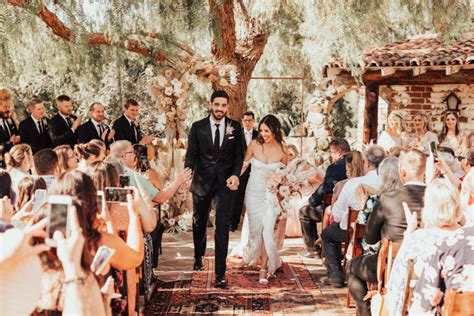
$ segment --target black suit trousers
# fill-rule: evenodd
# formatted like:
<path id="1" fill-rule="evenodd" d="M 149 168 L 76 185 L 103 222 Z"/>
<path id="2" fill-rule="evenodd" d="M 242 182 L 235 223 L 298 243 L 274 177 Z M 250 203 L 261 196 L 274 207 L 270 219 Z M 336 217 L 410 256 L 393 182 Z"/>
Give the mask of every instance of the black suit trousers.
<path id="1" fill-rule="evenodd" d="M 355 258 L 349 262 L 348 271 L 348 287 L 351 295 L 356 304 L 358 315 L 363 316 L 371 316 L 370 307 L 370 300 L 364 301 L 363 299 L 366 295 L 368 291 L 367 282 L 373 283 L 377 283 L 377 263 L 378 255 L 368 255 L 366 256 L 360 256 Z"/>
<path id="2" fill-rule="evenodd" d="M 193 204 L 194 208 L 193 215 L 193 240 L 194 244 L 195 258 L 199 258 L 205 255 L 207 239 L 207 226 L 212 199 L 216 198 L 216 213 L 215 232 L 214 236 L 215 242 L 215 270 L 216 276 L 224 277 L 226 270 L 226 261 L 228 248 L 229 234 L 229 229 L 231 210 L 235 192 L 230 190 L 226 187 L 221 186 L 217 178 L 215 178 L 209 194 L 205 196 L 200 196 L 193 194 Z"/>

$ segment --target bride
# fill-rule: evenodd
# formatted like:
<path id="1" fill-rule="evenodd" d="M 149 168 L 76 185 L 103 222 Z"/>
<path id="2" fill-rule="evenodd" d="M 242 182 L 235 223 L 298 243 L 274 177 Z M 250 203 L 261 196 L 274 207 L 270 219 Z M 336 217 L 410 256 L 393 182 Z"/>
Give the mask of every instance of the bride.
<path id="1" fill-rule="evenodd" d="M 267 275 L 273 275 L 277 269 L 281 266 L 281 261 L 274 237 L 274 229 L 277 217 L 280 210 L 275 208 L 266 197 L 267 181 L 270 176 L 280 167 L 287 164 L 288 157 L 283 148 L 283 135 L 280 122 L 274 115 L 267 115 L 259 122 L 259 133 L 256 140 L 251 141 L 246 153 L 242 173 L 243 173 L 250 163 L 252 167 L 250 177 L 246 188 L 245 199 L 246 211 L 248 215 L 249 241 L 243 255 L 243 264 L 255 267 L 260 261 L 261 267 L 259 274 L 259 282 L 263 284 L 268 283 Z"/>

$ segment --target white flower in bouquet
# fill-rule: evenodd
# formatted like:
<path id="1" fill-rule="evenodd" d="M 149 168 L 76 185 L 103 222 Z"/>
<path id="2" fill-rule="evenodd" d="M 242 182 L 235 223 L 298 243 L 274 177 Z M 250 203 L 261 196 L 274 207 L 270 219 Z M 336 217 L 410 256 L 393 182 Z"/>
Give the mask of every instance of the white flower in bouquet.
<path id="1" fill-rule="evenodd" d="M 180 220 L 179 218 L 178 225 L 183 231 L 187 231 L 187 223 L 185 219 L 183 218 L 181 218 Z"/>
<path id="2" fill-rule="evenodd" d="M 161 114 L 157 116 L 157 120 L 155 126 L 155 130 L 163 131 L 166 127 L 166 115 L 165 113 L 161 113 Z"/>
<path id="3" fill-rule="evenodd" d="M 223 77 L 227 74 L 226 73 L 225 69 L 220 68 L 218 72 L 219 76 Z"/>
<path id="4" fill-rule="evenodd" d="M 288 169 L 287 171 L 286 167 L 280 167 L 274 172 L 278 175 L 283 176 L 281 177 L 286 177 L 288 174 Z"/>
<path id="5" fill-rule="evenodd" d="M 161 205 L 161 210 L 166 211 L 168 210 L 170 206 L 169 207 L 169 203 L 165 203 Z"/>
<path id="6" fill-rule="evenodd" d="M 198 79 L 196 75 L 195 74 L 191 74 L 190 76 L 189 74 L 188 81 L 188 82 L 193 83 L 193 84 L 197 82 Z"/>
<path id="7" fill-rule="evenodd" d="M 176 96 L 180 96 L 183 90 L 182 90 L 180 86 L 175 85 L 174 87 L 173 85 L 173 90 L 174 90 L 173 94 Z"/>
<path id="8" fill-rule="evenodd" d="M 168 223 L 170 226 L 174 226 L 176 224 L 176 220 L 174 218 L 170 218 L 169 220 L 168 218 Z"/>
<path id="9" fill-rule="evenodd" d="M 166 94 L 164 95 L 171 96 L 173 93 L 173 88 L 169 86 L 167 88 L 166 86 L 164 93 Z"/>
<path id="10" fill-rule="evenodd" d="M 286 198 L 290 196 L 291 192 L 290 193 L 290 188 L 286 185 L 281 185 L 278 190 L 279 194 L 284 198 Z"/>
<path id="11" fill-rule="evenodd" d="M 161 76 L 158 76 L 157 78 L 157 82 L 159 86 L 163 88 L 167 85 L 167 81 L 165 77 Z"/>

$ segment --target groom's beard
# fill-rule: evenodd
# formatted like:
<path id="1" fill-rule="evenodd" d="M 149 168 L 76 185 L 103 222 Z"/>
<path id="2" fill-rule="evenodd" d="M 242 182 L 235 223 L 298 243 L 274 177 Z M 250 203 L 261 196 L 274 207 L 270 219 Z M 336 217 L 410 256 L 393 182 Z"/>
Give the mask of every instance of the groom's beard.
<path id="1" fill-rule="evenodd" d="M 211 114 L 216 121 L 217 121 L 221 120 L 224 116 L 225 118 L 226 113 L 221 111 L 211 111 Z"/>

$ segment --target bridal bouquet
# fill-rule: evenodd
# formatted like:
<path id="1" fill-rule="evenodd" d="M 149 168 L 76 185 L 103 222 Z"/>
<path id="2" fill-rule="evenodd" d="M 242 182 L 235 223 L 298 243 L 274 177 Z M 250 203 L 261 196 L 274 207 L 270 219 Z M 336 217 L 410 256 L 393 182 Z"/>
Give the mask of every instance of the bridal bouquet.
<path id="1" fill-rule="evenodd" d="M 291 206 L 290 202 L 293 198 L 302 197 L 306 190 L 310 189 L 309 179 L 315 175 L 317 171 L 314 167 L 305 160 L 300 158 L 301 159 L 296 159 L 289 163 L 288 166 L 282 166 L 277 169 L 267 181 L 267 190 L 266 194 L 267 200 L 271 202 L 275 208 L 275 211 L 284 218 L 287 216 L 287 211 Z"/>

